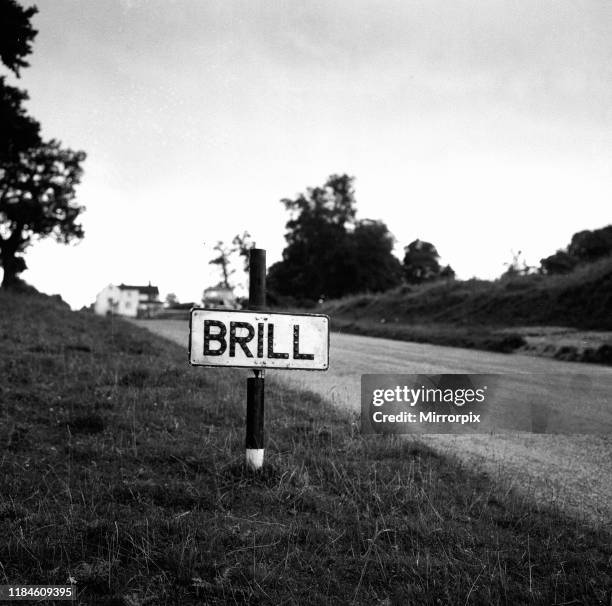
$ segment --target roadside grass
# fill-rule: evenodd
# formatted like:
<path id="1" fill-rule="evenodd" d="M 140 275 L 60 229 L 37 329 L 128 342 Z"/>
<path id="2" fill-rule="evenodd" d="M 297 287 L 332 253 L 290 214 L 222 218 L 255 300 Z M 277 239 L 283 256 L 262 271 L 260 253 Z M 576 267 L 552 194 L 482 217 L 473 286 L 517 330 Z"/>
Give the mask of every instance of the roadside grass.
<path id="1" fill-rule="evenodd" d="M 331 315 L 356 319 L 365 318 L 412 323 L 499 327 L 524 326 L 563 326 L 585 329 L 612 330 L 612 316 L 609 309 L 612 304 L 612 256 L 577 268 L 567 275 L 527 275 L 493 281 L 475 279 L 467 280 L 446 280 L 414 286 L 404 285 L 384 293 L 347 296 L 341 299 L 326 302 L 320 309 Z"/>
<path id="2" fill-rule="evenodd" d="M 334 330 L 380 337 L 510 353 L 528 345 L 523 336 L 511 327 L 544 326 L 560 326 L 591 330 L 612 330 L 612 258 L 605 258 L 583 266 L 566 275 L 527 275 L 492 281 L 475 279 L 467 280 L 447 280 L 415 286 L 405 285 L 383 293 L 354 295 L 326 302 L 316 310 L 331 315 Z M 612 364 L 612 341 L 596 347 L 573 352 L 558 350 L 553 357 L 595 363 Z"/>
<path id="3" fill-rule="evenodd" d="M 612 543 L 610 535 L 540 506 L 410 439 L 360 435 L 355 417 L 335 410 L 315 395 L 275 386 L 266 393 L 267 437 L 266 463 L 261 473 L 252 473 L 243 466 L 245 371 L 189 368 L 185 350 L 128 323 L 67 310 L 49 297 L 0 292 L 0 583 L 61 584 L 73 579 L 84 604 L 608 604 L 612 594 Z"/>
<path id="4" fill-rule="evenodd" d="M 468 326 L 428 323 L 403 323 L 393 320 L 389 322 L 384 318 L 379 320 L 368 318 L 352 319 L 335 315 L 331 315 L 331 327 L 334 332 L 365 335 L 397 340 L 482 350 L 509 353 L 526 346 L 527 342 L 522 335 L 502 329 L 497 330 L 483 326 L 472 327 Z"/>

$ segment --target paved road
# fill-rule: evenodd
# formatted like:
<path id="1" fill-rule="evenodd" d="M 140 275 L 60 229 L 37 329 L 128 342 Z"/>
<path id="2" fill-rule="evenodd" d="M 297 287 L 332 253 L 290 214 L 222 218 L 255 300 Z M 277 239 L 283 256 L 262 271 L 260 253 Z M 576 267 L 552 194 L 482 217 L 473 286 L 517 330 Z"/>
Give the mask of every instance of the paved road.
<path id="1" fill-rule="evenodd" d="M 513 486 L 545 503 L 554 502 L 573 514 L 612 529 L 612 368 L 587 364 L 569 363 L 522 355 L 509 355 L 335 333 L 331 337 L 330 366 L 329 372 L 267 371 L 266 378 L 271 381 L 279 381 L 319 393 L 335 405 L 358 410 L 360 405 L 360 375 L 366 373 L 440 374 L 445 373 L 498 373 L 506 375 L 508 391 L 502 413 L 525 414 L 525 406 L 537 395 L 545 398 L 552 410 L 550 423 L 560 429 L 587 432 L 597 428 L 599 435 L 559 435 L 514 433 L 460 436 L 423 436 L 422 439 L 441 451 L 457 455 L 463 461 L 483 469 L 498 480 Z M 154 332 L 187 347 L 188 329 L 185 322 L 170 320 L 138 322 Z"/>

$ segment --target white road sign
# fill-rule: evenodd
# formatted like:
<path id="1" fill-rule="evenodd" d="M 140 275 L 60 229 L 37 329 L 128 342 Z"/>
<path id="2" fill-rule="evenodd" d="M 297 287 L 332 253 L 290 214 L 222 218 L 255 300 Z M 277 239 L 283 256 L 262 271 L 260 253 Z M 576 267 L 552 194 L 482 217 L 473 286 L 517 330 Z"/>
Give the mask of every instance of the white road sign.
<path id="1" fill-rule="evenodd" d="M 321 314 L 293 314 L 258 311 L 226 310 L 194 308 L 190 314 L 189 360 L 192 365 L 314 370 L 327 370 L 329 363 L 329 317 Z"/>

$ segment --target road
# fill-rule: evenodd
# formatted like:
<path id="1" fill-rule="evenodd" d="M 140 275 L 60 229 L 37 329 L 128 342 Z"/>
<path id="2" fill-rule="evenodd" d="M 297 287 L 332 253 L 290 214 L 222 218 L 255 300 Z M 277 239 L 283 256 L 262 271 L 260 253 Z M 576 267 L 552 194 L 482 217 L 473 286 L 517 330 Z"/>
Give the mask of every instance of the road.
<path id="1" fill-rule="evenodd" d="M 366 373 L 440 374 L 445 373 L 498 373 L 507 376 L 508 390 L 504 410 L 524 415 L 525 406 L 536 394 L 545 396 L 557 431 L 581 431 L 582 435 L 536 434 L 518 432 L 477 435 L 429 435 L 419 437 L 442 453 L 456 456 L 463 462 L 485 471 L 497 481 L 519 490 L 543 504 L 554 503 L 573 515 L 612 530 L 612 367 L 564 362 L 518 354 L 510 355 L 344 334 L 333 333 L 331 337 L 330 366 L 328 372 L 267 371 L 266 378 L 270 383 L 277 381 L 318 393 L 333 404 L 358 411 L 360 406 L 360 376 Z M 187 347 L 188 327 L 184 321 L 158 320 L 137 322 L 154 332 Z"/>

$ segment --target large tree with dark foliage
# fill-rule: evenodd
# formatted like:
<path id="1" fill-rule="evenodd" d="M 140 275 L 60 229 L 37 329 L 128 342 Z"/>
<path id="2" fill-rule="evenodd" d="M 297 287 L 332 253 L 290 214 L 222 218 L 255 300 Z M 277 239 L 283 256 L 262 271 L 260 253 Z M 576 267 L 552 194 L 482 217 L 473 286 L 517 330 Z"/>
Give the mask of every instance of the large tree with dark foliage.
<path id="1" fill-rule="evenodd" d="M 269 267 L 268 288 L 274 294 L 292 297 L 299 300 L 316 300 L 320 298 L 334 298 L 357 292 L 384 290 L 398 284 L 401 278 L 400 263 L 392 254 L 393 238 L 384 223 L 378 221 L 356 220 L 356 206 L 354 188 L 354 178 L 347 175 L 331 175 L 323 186 L 311 188 L 294 199 L 283 199 L 282 203 L 292 215 L 286 225 L 286 246 L 283 252 L 283 260 Z"/>
<path id="2" fill-rule="evenodd" d="M 83 230 L 77 219 L 83 208 L 74 202 L 75 190 L 82 173 L 81 165 L 86 155 L 82 152 L 62 148 L 60 142 L 53 140 L 45 142 L 40 139 L 40 124 L 28 115 L 23 105 L 28 98 L 26 92 L 7 84 L 4 75 L 0 80 L 0 263 L 4 271 L 2 286 L 9 287 L 19 284 L 18 274 L 27 269 L 22 254 L 35 238 L 54 237 L 57 241 L 66 243 L 83 237 Z M 28 65 L 24 58 L 31 52 L 31 44 L 36 34 L 30 22 L 37 8 L 23 8 L 13 0 L 0 0 L 0 58 L 3 64 L 19 78 L 19 69 Z"/>
<path id="3" fill-rule="evenodd" d="M 541 272 L 548 274 L 562 274 L 571 272 L 575 268 L 578 263 L 577 259 L 564 250 L 558 250 L 556 253 L 546 258 L 541 259 L 540 263 L 541 265 Z"/>
<path id="4" fill-rule="evenodd" d="M 573 235 L 570 243 L 568 247 L 568 254 L 576 259 L 580 262 L 592 262 L 602 257 L 607 256 L 612 254 L 612 225 L 594 230 L 584 230 Z"/>
<path id="5" fill-rule="evenodd" d="M 549 274 L 569 273 L 578 265 L 595 261 L 600 258 L 612 255 L 612 225 L 594 230 L 585 230 L 575 233 L 566 249 L 559 250 L 554 254 L 541 260 L 541 272 Z"/>
<path id="6" fill-rule="evenodd" d="M 5 76 L 0 76 L 0 161 L 3 165 L 18 158 L 19 153 L 41 143 L 39 132 L 41 127 L 38 122 L 28 115 L 23 105 L 28 98 L 27 92 L 7 84 Z M 0 0 L 0 61 L 19 78 L 20 68 L 29 66 L 25 58 L 31 51 L 31 45 L 36 33 L 30 22 L 31 17 L 38 11 L 35 7 L 25 9 L 13 0 Z"/>
<path id="7" fill-rule="evenodd" d="M 82 173 L 81 164 L 85 157 L 84 153 L 61 148 L 58 142 L 50 141 L 21 153 L 19 159 L 4 166 L 4 173 L 0 181 L 0 259 L 4 271 L 3 286 L 9 287 L 17 282 L 17 277 L 26 267 L 22 254 L 35 237 L 41 238 L 52 236 L 59 242 L 66 243 L 83 237 L 83 230 L 77 219 L 83 208 L 74 202 L 76 186 L 79 182 Z"/>
<path id="8" fill-rule="evenodd" d="M 410 284 L 417 284 L 442 278 L 454 278 L 455 274 L 454 270 L 448 265 L 444 267 L 440 266 L 439 261 L 440 257 L 436 248 L 432 243 L 416 239 L 404 248 L 405 253 L 403 261 L 403 271 L 405 280 Z"/>
<path id="9" fill-rule="evenodd" d="M 23 59 L 31 53 L 31 47 L 33 40 L 37 33 L 32 26 L 30 20 L 38 11 L 36 7 L 23 8 L 14 0 L 0 0 L 0 61 L 18 76 L 20 68 L 30 65 Z"/>
<path id="10" fill-rule="evenodd" d="M 355 227 L 349 238 L 349 243 L 352 249 L 352 258 L 355 281 L 354 292 L 383 292 L 398 285 L 401 281 L 402 275 L 401 262 L 392 254 L 394 239 L 384 222 L 367 219 L 355 222 Z"/>
<path id="11" fill-rule="evenodd" d="M 22 104 L 29 98 L 26 92 L 6 84 L 4 77 L 0 77 L 0 166 L 3 167 L 7 164 L 18 160 L 19 154 L 40 144 L 40 125 L 36 120 L 29 116 Z"/>

